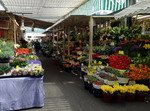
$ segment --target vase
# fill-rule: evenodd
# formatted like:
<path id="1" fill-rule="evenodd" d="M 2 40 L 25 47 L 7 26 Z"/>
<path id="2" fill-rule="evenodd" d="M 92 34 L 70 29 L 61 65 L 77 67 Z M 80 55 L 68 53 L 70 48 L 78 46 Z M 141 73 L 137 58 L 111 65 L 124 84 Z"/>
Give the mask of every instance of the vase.
<path id="1" fill-rule="evenodd" d="M 121 102 L 125 102 L 125 94 L 115 94 L 115 101 L 121 103 Z"/>
<path id="2" fill-rule="evenodd" d="M 137 101 L 144 102 L 146 101 L 146 94 L 138 93 L 137 96 Z"/>
<path id="3" fill-rule="evenodd" d="M 126 98 L 128 102 L 135 102 L 135 94 L 129 93 L 128 92 Z"/>
<path id="4" fill-rule="evenodd" d="M 107 103 L 112 103 L 113 101 L 113 94 L 108 94 L 103 92 L 102 95 L 102 100 Z"/>

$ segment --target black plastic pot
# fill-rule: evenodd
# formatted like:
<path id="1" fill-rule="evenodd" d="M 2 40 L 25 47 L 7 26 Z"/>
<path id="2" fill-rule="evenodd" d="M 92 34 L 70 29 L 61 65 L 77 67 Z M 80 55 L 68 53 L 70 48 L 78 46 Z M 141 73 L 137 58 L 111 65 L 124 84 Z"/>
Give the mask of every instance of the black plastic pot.
<path id="1" fill-rule="evenodd" d="M 100 89 L 93 88 L 93 93 L 94 97 L 102 98 L 102 90 Z"/>
<path id="2" fill-rule="evenodd" d="M 0 58 L 0 63 L 9 63 L 10 58 Z"/>

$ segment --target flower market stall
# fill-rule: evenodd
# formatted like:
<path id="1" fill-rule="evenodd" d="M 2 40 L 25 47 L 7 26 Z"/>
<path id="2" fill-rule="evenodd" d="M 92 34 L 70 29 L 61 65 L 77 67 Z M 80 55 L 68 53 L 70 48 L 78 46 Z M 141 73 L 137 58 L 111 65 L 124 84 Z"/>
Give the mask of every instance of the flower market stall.
<path id="1" fill-rule="evenodd" d="M 1 87 L 0 92 L 1 96 L 0 101 L 1 105 L 0 110 L 16 110 L 29 108 L 34 107 L 43 107 L 44 105 L 44 97 L 43 78 L 44 70 L 42 67 L 42 65 L 38 58 L 33 51 L 26 48 L 14 49 L 13 46 L 13 42 L 6 40 L 0 39 L 0 86 Z"/>

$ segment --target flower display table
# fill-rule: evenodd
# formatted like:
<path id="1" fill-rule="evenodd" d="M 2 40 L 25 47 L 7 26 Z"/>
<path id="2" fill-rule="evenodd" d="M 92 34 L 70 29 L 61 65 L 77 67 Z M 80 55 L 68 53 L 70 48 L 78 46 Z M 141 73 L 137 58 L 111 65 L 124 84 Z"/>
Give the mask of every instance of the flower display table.
<path id="1" fill-rule="evenodd" d="M 35 107 L 43 107 L 44 105 L 44 92 L 43 81 L 43 77 L 38 78 L 24 77 L 18 77 L 16 78 L 6 78 L 0 79 L 0 111 L 4 111 L 13 110 L 23 109 Z"/>

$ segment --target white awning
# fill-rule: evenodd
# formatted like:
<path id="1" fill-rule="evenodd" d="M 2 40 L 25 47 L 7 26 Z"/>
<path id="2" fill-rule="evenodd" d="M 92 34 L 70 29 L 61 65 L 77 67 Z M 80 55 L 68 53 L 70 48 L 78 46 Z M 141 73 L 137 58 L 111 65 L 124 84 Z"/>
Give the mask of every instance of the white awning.
<path id="1" fill-rule="evenodd" d="M 88 1 L 89 0 L 0 0 L 1 1 L 3 2 L 9 13 L 10 12 L 15 13 L 19 15 L 21 15 L 21 13 L 24 13 L 25 18 L 26 17 L 49 22 L 55 22 L 60 19 L 64 16 L 80 6 L 81 5 Z"/>
<path id="2" fill-rule="evenodd" d="M 150 13 L 150 0 L 142 0 L 142 1 L 134 5 L 130 6 L 127 8 L 126 8 L 120 12 L 114 15 L 115 17 L 115 19 L 117 19 L 125 17 L 129 17 L 142 13 Z"/>

